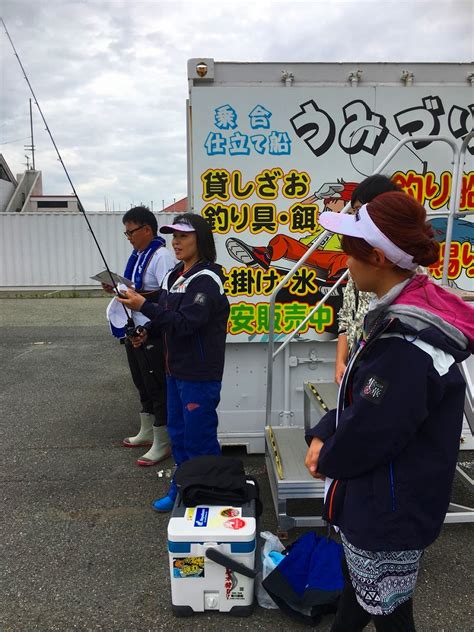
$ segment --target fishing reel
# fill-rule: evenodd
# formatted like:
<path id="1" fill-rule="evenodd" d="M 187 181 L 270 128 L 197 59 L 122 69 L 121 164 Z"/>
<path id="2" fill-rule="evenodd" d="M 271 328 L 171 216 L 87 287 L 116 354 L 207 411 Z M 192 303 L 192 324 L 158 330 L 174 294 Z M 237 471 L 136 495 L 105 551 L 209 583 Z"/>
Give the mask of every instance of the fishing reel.
<path id="1" fill-rule="evenodd" d="M 136 326 L 132 320 L 129 320 L 126 326 L 125 327 L 125 333 L 128 339 L 134 338 L 141 335 L 142 333 L 146 332 L 146 329 L 142 325 Z"/>

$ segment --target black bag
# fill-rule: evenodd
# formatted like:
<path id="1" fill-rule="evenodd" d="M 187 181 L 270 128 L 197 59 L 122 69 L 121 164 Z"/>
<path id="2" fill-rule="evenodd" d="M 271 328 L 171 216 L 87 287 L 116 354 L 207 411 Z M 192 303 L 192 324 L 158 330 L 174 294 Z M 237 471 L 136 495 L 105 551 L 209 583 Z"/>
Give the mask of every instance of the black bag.
<path id="1" fill-rule="evenodd" d="M 178 467 L 175 476 L 175 481 L 183 502 L 185 506 L 190 507 L 206 504 L 211 505 L 235 505 L 240 506 L 255 499 L 256 515 L 260 515 L 262 511 L 262 504 L 259 497 L 259 489 L 257 481 L 245 473 L 242 461 L 235 458 L 211 455 L 196 457 L 185 462 Z"/>

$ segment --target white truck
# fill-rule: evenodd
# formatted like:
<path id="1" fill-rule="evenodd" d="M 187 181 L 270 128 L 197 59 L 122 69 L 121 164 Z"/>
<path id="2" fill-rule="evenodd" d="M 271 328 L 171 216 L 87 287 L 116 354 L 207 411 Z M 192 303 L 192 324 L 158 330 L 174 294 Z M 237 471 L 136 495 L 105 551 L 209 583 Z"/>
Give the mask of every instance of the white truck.
<path id="1" fill-rule="evenodd" d="M 343 211 L 356 184 L 373 172 L 385 172 L 426 207 L 444 252 L 440 264 L 429 270 L 435 279 L 465 291 L 474 291 L 474 177 L 473 164 L 474 68 L 473 64 L 389 63 L 233 63 L 198 57 L 188 61 L 188 197 L 190 209 L 203 215 L 212 225 L 218 249 L 218 262 L 225 267 L 231 310 L 220 416 L 220 439 L 223 444 L 244 444 L 251 453 L 267 451 L 267 464 L 281 529 L 318 523 L 313 517 L 297 518 L 287 515 L 286 499 L 321 496 L 321 483 L 310 478 L 303 466 L 305 447 L 303 429 L 335 403 L 334 368 L 337 313 L 342 301 L 345 262 L 338 240 L 324 233 L 318 222 L 318 214 L 326 208 Z M 472 433 L 466 425 L 465 446 L 473 449 Z M 472 385 L 471 381 L 471 407 L 468 419 L 472 422 Z"/>

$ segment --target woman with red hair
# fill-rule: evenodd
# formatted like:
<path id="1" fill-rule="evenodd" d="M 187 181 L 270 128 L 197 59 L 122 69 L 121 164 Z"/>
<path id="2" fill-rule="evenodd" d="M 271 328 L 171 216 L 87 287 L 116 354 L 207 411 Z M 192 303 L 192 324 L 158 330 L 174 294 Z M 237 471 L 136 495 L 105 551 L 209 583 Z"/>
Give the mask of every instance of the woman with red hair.
<path id="1" fill-rule="evenodd" d="M 328 412 L 308 434 L 309 447 L 305 463 L 312 476 L 326 480 L 325 510 L 327 520 L 340 530 L 345 556 L 344 570 L 346 582 L 331 632 L 357 632 L 373 621 L 377 632 L 411 632 L 415 630 L 412 599 L 422 553 L 438 536 L 448 507 L 457 459 L 462 425 L 465 385 L 457 365 L 474 352 L 474 309 L 424 275 L 416 274 L 417 265 L 427 266 L 437 261 L 440 251 L 424 208 L 416 201 L 402 192 L 389 192 L 378 196 L 351 216 L 325 212 L 319 220 L 326 229 L 343 235 L 342 246 L 348 257 L 348 266 L 357 289 L 376 294 L 365 320 L 363 335 L 350 358 L 340 386 L 337 409 Z"/>
<path id="2" fill-rule="evenodd" d="M 363 321 L 373 294 L 365 292 L 359 292 L 354 283 L 353 279 L 349 276 L 343 291 L 343 304 L 338 313 L 338 335 L 336 352 L 335 375 L 335 382 L 340 385 L 347 364 L 347 360 L 353 345 L 358 339 L 362 330 Z M 350 200 L 353 212 L 357 211 L 362 205 L 367 203 L 379 195 L 391 191 L 400 191 L 399 187 L 386 176 L 381 174 L 374 174 L 364 180 L 353 189 Z"/>

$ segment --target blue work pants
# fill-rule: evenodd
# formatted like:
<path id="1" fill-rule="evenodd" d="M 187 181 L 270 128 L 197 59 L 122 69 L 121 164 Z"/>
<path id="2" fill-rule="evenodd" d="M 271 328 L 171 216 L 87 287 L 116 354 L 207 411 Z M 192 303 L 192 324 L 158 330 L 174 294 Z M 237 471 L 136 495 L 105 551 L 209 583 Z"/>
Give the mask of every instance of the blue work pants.
<path id="1" fill-rule="evenodd" d="M 221 381 L 203 381 L 203 382 L 183 380 L 168 376 L 167 381 L 168 433 L 170 438 L 173 456 L 177 466 L 187 460 L 197 456 L 206 455 L 220 455 L 221 452 L 217 437 L 218 418 L 216 410 L 220 400 Z"/>

